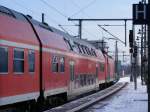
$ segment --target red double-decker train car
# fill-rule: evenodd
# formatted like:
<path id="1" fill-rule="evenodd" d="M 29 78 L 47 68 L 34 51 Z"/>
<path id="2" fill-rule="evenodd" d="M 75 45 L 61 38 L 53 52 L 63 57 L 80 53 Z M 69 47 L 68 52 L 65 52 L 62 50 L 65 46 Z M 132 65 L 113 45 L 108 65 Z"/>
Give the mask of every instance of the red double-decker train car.
<path id="1" fill-rule="evenodd" d="M 115 81 L 114 64 L 114 60 L 105 54 L 104 54 L 86 41 L 81 39 L 75 38 L 63 32 L 48 25 L 49 24 L 39 22 L 35 20 L 30 16 L 27 16 L 7 8 L 0 6 L 0 70 L 0 110 L 4 110 L 8 107 L 13 107 L 19 104 L 27 105 L 38 102 L 43 101 L 41 102 L 47 101 L 50 103 L 53 98 L 60 97 L 66 99 L 73 98 L 77 96 L 94 90 L 98 90 L 103 85 L 111 83 Z"/>

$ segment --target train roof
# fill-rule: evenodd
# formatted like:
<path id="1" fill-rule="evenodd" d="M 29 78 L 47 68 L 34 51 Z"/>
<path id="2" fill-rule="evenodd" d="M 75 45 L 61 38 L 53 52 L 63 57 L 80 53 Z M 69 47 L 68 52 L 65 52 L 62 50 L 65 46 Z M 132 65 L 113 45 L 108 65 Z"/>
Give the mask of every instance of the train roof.
<path id="1" fill-rule="evenodd" d="M 47 23 L 43 23 L 36 20 L 31 17 L 33 16 L 27 15 L 26 15 L 31 21 L 33 24 L 43 28 L 50 31 L 58 34 L 66 38 L 71 39 L 77 42 L 84 44 L 88 44 L 88 46 L 95 47 L 93 46 L 87 42 L 84 41 L 84 40 L 76 38 L 71 35 L 64 32 L 60 30 L 48 25 Z M 14 18 L 18 20 L 25 21 L 27 22 L 26 18 L 23 16 L 23 14 L 8 8 L 4 7 L 5 6 L 0 6 L 0 13 L 2 13 L 9 16 Z"/>
<path id="2" fill-rule="evenodd" d="M 35 25 L 50 32 L 52 33 L 50 34 L 54 33 L 59 35 L 61 36 L 55 36 L 58 37 L 62 37 L 66 39 L 66 40 L 70 40 L 74 42 L 78 43 L 82 45 L 84 45 L 95 50 L 97 52 L 95 53 L 99 55 L 97 56 L 101 56 L 103 55 L 101 51 L 100 50 L 96 50 L 96 48 L 86 40 L 82 39 L 76 38 L 69 34 L 62 31 L 51 26 L 46 23 L 43 23 L 38 21 L 34 19 L 29 15 L 25 15 L 23 14 L 8 8 L 4 7 L 5 6 L 0 6 L 0 13 L 1 13 L 3 14 L 11 17 L 21 21 L 28 22 L 26 18 L 23 16 L 27 16 L 25 17 L 29 18 L 33 25 Z"/>

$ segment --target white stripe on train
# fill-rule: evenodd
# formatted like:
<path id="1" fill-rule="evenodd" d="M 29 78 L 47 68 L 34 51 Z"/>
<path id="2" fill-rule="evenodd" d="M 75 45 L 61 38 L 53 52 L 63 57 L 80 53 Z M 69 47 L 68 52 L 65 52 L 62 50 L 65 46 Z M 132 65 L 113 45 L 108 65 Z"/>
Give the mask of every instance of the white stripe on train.
<path id="1" fill-rule="evenodd" d="M 12 104 L 16 103 L 30 100 L 35 99 L 37 99 L 39 96 L 39 92 L 32 92 L 34 93 L 30 93 L 18 95 L 13 96 L 5 97 L 0 98 L 0 106 L 11 104 Z"/>
<path id="2" fill-rule="evenodd" d="M 9 105 L 7 104 L 12 104 L 25 101 L 32 100 L 37 100 L 37 99 L 39 96 L 40 95 L 39 92 L 35 92 L 31 93 L 23 94 L 13 96 L 5 97 L 0 98 L 0 106 Z M 44 97 L 47 97 L 48 96 L 57 94 L 67 92 L 67 87 L 63 87 L 61 88 L 53 89 L 45 91 L 44 93 Z"/>
<path id="3" fill-rule="evenodd" d="M 93 61 L 100 62 L 104 62 L 104 60 L 96 59 L 97 58 L 90 56 L 85 55 L 87 56 L 85 56 L 81 54 L 80 55 L 76 53 L 72 52 L 73 53 L 67 52 L 62 51 L 49 48 L 43 48 L 43 51 L 46 52 L 54 53 L 63 55 L 66 56 L 64 55 L 69 56 L 83 59 L 87 59 Z M 15 47 L 20 48 L 26 49 L 24 48 L 35 50 L 39 50 L 39 46 L 26 44 L 22 43 L 9 41 L 0 39 L 0 44 L 2 45 Z"/>
<path id="4" fill-rule="evenodd" d="M 34 50 L 39 50 L 39 47 L 37 46 L 26 44 L 15 42 L 4 40 L 0 39 L 0 44 L 3 45 L 15 47 L 22 48 L 26 48 Z"/>

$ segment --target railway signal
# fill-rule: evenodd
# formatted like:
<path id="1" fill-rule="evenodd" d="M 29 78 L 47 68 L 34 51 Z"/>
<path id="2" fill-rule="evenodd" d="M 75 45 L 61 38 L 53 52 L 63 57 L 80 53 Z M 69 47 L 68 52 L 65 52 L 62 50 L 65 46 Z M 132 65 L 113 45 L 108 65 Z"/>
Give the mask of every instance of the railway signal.
<path id="1" fill-rule="evenodd" d="M 129 45 L 132 49 L 133 45 L 133 30 L 130 30 L 129 33 Z"/>
<path id="2" fill-rule="evenodd" d="M 136 57 L 138 52 L 136 51 L 138 50 L 136 44 L 134 47 L 133 57 Z"/>

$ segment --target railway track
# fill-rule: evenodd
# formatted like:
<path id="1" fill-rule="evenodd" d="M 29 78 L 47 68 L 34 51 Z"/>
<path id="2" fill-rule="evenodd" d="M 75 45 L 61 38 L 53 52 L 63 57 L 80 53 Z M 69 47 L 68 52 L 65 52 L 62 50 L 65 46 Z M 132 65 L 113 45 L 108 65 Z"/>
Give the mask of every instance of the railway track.
<path id="1" fill-rule="evenodd" d="M 77 112 L 86 108 L 87 107 L 88 107 L 97 102 L 109 96 L 118 91 L 122 88 L 127 85 L 127 83 L 123 83 L 119 82 L 120 83 L 117 83 L 114 85 L 106 89 L 90 95 L 79 99 L 73 101 L 65 104 L 61 106 L 59 106 L 55 108 L 49 109 L 51 110 L 43 111 L 46 112 Z"/>

